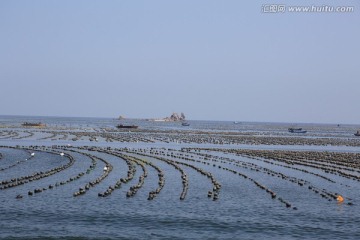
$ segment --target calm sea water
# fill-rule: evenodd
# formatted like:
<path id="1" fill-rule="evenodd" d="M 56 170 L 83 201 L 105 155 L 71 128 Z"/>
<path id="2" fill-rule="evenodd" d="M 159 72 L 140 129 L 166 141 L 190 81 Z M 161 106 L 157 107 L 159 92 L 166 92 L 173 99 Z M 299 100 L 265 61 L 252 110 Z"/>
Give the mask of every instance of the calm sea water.
<path id="1" fill-rule="evenodd" d="M 286 174 L 314 182 L 319 186 L 339 192 L 353 201 L 353 206 L 325 201 L 305 189 L 261 173 L 245 172 L 255 179 L 265 183 L 296 206 L 297 210 L 286 208 L 277 201 L 273 201 L 265 192 L 255 187 L 253 183 L 211 166 L 197 165 L 212 173 L 223 186 L 218 202 L 207 198 L 207 192 L 211 185 L 208 179 L 190 168 L 184 168 L 189 176 L 189 191 L 185 200 L 180 202 L 181 183 L 179 172 L 165 163 L 153 160 L 164 170 L 166 182 L 163 191 L 152 201 L 147 200 L 148 192 L 157 186 L 157 173 L 154 169 L 148 168 L 149 173 L 144 185 L 133 198 L 126 198 L 126 192 L 132 184 L 124 186 L 106 198 L 98 198 L 97 193 L 103 191 L 117 179 L 126 175 L 127 167 L 125 162 L 107 154 L 95 153 L 107 160 L 114 166 L 114 170 L 105 180 L 82 196 L 75 198 L 71 196 L 77 189 L 101 174 L 103 166 L 99 163 L 99 167 L 91 173 L 78 180 L 52 190 L 48 190 L 32 197 L 26 196 L 29 190 L 65 180 L 82 169 L 86 169 L 90 163 L 90 159 L 80 154 L 73 154 L 76 160 L 74 166 L 62 173 L 17 187 L 0 191 L 0 238 L 7 239 L 229 239 L 360 239 L 360 186 L 358 182 L 336 177 L 337 183 L 333 184 L 299 172 L 281 169 Z M 338 138 L 353 138 L 352 134 L 360 126 L 352 125 L 266 123 L 245 123 L 198 121 L 189 121 L 192 125 L 186 129 L 216 131 L 239 131 L 267 135 L 287 135 L 287 128 L 293 126 L 303 127 L 309 131 L 308 137 L 317 137 L 328 136 Z M 93 129 L 104 128 L 113 128 L 120 121 L 115 119 L 32 117 L 1 116 L 0 126 L 10 126 L 14 129 L 25 121 L 41 121 L 49 126 Z M 0 172 L 0 181 L 8 178 L 30 174 L 35 169 L 46 169 L 63 164 L 64 158 L 46 153 L 37 153 L 33 162 L 28 162 Z M 145 129 L 156 130 L 184 130 L 178 123 L 162 123 L 137 120 L 124 120 L 125 124 L 136 124 Z M 0 160 L 0 168 L 28 157 L 28 153 L 22 150 L 14 150 L 0 147 L 0 152 L 4 156 Z M 0 139 L 0 145 L 33 144 L 33 145 L 54 144 L 52 140 Z M 127 143 L 90 143 L 103 146 L 122 147 Z M 135 148 L 149 147 L 142 143 L 130 145 Z M 136 183 L 141 172 L 139 168 L 132 182 Z M 179 148 L 179 145 L 167 144 L 168 148 Z M 17 194 L 22 194 L 24 199 L 14 199 Z M 265 146 L 247 146 L 251 148 L 261 148 Z M 307 146 L 296 146 L 300 149 Z M 77 145 L 87 145 L 81 142 Z"/>

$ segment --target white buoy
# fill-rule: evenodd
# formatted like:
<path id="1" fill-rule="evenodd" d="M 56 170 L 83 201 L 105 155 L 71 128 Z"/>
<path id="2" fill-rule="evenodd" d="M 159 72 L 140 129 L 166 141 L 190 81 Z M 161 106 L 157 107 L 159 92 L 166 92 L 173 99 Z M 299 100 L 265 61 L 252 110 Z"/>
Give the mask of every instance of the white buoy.
<path id="1" fill-rule="evenodd" d="M 31 153 L 31 156 L 35 156 L 35 153 Z"/>
<path id="2" fill-rule="evenodd" d="M 60 156 L 64 156 L 64 153 L 62 152 L 61 151 Z"/>
<path id="3" fill-rule="evenodd" d="M 107 171 L 108 169 L 106 165 L 104 168 L 104 171 Z"/>

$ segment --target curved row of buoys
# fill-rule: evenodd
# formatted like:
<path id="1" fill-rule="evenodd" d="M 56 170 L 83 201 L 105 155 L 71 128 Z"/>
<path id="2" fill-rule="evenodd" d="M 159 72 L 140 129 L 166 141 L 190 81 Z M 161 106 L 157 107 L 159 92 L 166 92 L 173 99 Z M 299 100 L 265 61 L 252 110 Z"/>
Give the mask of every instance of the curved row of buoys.
<path id="1" fill-rule="evenodd" d="M 79 188 L 79 190 L 73 193 L 73 196 L 76 197 L 85 194 L 87 190 L 102 182 L 110 173 L 113 169 L 113 167 L 109 162 L 104 159 L 97 156 L 91 154 L 73 150 L 73 151 L 84 155 L 89 157 L 95 161 L 95 159 L 103 162 L 105 165 L 103 172 L 103 174 L 95 179 L 95 180 L 89 182 L 84 186 Z M 91 148 L 90 151 L 93 151 Z"/>
<path id="2" fill-rule="evenodd" d="M 221 185 L 210 172 L 208 172 L 200 168 L 190 164 L 182 162 L 169 159 L 170 160 L 177 164 L 184 165 L 188 167 L 193 168 L 194 170 L 207 177 L 210 178 L 211 181 L 213 185 L 212 191 L 208 191 L 208 197 L 212 197 L 214 199 L 212 200 L 217 200 L 219 197 L 219 192 L 221 188 Z M 145 150 L 140 151 L 134 150 L 135 153 L 144 155 L 149 157 L 153 157 L 155 155 L 159 155 L 159 152 L 153 151 L 150 150 L 148 154 Z M 176 158 L 176 156 L 172 153 L 168 154 L 165 155 L 168 157 Z M 187 183 L 186 182 L 186 179 L 187 175 L 182 177 L 183 184 Z M 181 199 L 182 199 L 186 198 L 185 197 L 184 195 Z"/>
<path id="3" fill-rule="evenodd" d="M 93 186 L 100 183 L 113 170 L 113 166 L 106 160 L 102 157 L 98 157 L 91 152 L 96 152 L 114 155 L 125 161 L 128 165 L 127 177 L 120 178 L 114 185 L 108 186 L 106 190 L 98 195 L 102 197 L 109 196 L 116 189 L 127 183 L 133 179 L 137 168 L 142 168 L 142 174 L 138 177 L 138 182 L 130 187 L 126 194 L 127 197 L 133 197 L 143 185 L 148 174 L 147 167 L 150 166 L 156 170 L 159 178 L 158 189 L 149 192 L 149 200 L 153 199 L 159 194 L 165 183 L 164 173 L 151 160 L 158 160 L 166 163 L 172 166 L 180 172 L 183 189 L 180 195 L 180 200 L 185 200 L 189 185 L 189 178 L 182 167 L 191 168 L 210 179 L 212 183 L 213 187 L 206 192 L 207 196 L 215 200 L 219 199 L 219 194 L 222 187 L 220 183 L 216 180 L 214 174 L 202 168 L 199 164 L 215 167 L 241 177 L 254 183 L 256 186 L 270 195 L 272 199 L 276 199 L 288 208 L 297 209 L 293 204 L 285 200 L 264 184 L 260 182 L 256 176 L 251 177 L 239 169 L 245 169 L 245 172 L 252 171 L 260 173 L 283 180 L 289 181 L 314 193 L 329 201 L 334 201 L 351 205 L 350 199 L 325 189 L 317 187 L 307 180 L 289 176 L 277 170 L 272 169 L 270 165 L 264 165 L 259 161 L 278 166 L 286 167 L 296 170 L 298 160 L 301 164 L 302 153 L 284 150 L 280 151 L 266 150 L 224 149 L 206 148 L 184 148 L 180 150 L 167 148 L 137 148 L 133 149 L 123 148 L 119 149 L 82 146 L 84 147 L 70 147 L 54 145 L 50 148 L 42 146 L 18 147 L 14 149 L 28 149 L 30 154 L 37 151 L 46 152 L 72 157 L 68 152 L 74 152 L 82 154 L 92 159 L 93 165 L 86 171 L 91 171 L 95 166 L 96 162 L 101 161 L 104 163 L 103 175 L 81 187 L 73 194 L 76 197 L 84 194 Z M 305 164 L 311 161 L 315 162 L 317 157 L 327 156 L 328 160 L 322 160 L 320 167 L 334 168 L 341 172 L 346 171 L 357 164 L 353 159 L 343 159 L 347 157 L 352 158 L 351 154 L 340 155 L 325 153 L 328 155 L 314 154 L 311 160 L 308 159 L 304 160 Z M 30 196 L 61 186 L 78 179 L 83 176 L 87 172 L 82 172 L 64 181 L 55 184 L 51 184 L 47 187 L 38 187 L 28 192 L 29 197 Z M 20 178 L 14 178 L 7 182 L 0 181 L 0 187 L 8 188 L 18 180 L 25 180 Z M 34 178 L 26 179 L 29 181 L 39 180 L 38 176 L 47 177 L 46 172 L 39 172 Z M 336 164 L 333 158 L 341 156 L 342 164 Z M 237 156 L 242 156 L 249 159 L 245 161 Z M 348 166 L 344 166 L 344 162 L 352 163 Z M 16 198 L 20 200 L 23 196 L 19 194 Z M 304 152 L 306 157 L 310 156 L 308 152 Z M 307 169 L 313 169 L 309 165 Z M 355 170 L 353 174 L 357 174 Z"/>
<path id="4" fill-rule="evenodd" d="M 25 135 L 18 138 L 16 139 L 24 139 L 33 137 L 35 134 L 34 132 L 26 131 L 23 132 L 28 134 L 29 135 Z"/>
<path id="5" fill-rule="evenodd" d="M 55 138 L 57 134 L 56 132 L 51 132 L 45 131 L 47 132 L 42 131 L 43 133 L 47 133 L 52 134 L 50 136 L 46 136 L 38 139 L 38 140 L 42 140 L 51 139 Z"/>
<path id="6" fill-rule="evenodd" d="M 19 135 L 17 131 L 10 130 L 6 130 L 1 132 L 4 134 L 0 135 L 0 139 L 9 139 L 18 137 Z"/>
<path id="7" fill-rule="evenodd" d="M 297 183 L 299 186 L 303 186 L 306 184 L 310 184 L 309 182 L 302 179 L 298 179 L 286 176 L 286 175 L 272 171 L 269 169 L 263 169 L 265 170 L 261 172 L 267 173 L 268 175 L 281 177 L 283 179 L 288 180 L 291 182 Z M 252 181 L 259 187 L 264 190 L 265 190 L 272 195 L 272 199 L 276 197 L 276 194 L 251 178 L 247 177 L 247 176 L 236 171 L 219 165 L 219 168 L 232 172 L 236 174 L 237 173 L 245 178 L 246 178 Z M 236 163 L 239 162 L 233 159 L 215 156 L 214 156 L 207 154 L 195 153 L 201 155 L 199 156 L 204 156 L 204 159 L 209 160 L 219 161 L 219 159 L 230 161 L 233 165 L 238 166 L 242 166 Z M 328 192 L 323 189 L 323 190 L 315 192 L 317 193 L 321 196 L 327 198 L 327 199 L 334 198 L 334 194 Z M 252 168 L 249 169 L 259 171 L 263 168 L 259 168 L 253 164 L 251 164 Z M 282 200 L 281 202 L 282 202 L 288 207 L 292 205 L 287 202 Z M 183 159 L 187 160 L 194 161 L 194 159 L 183 157 Z M 188 153 L 189 149 L 184 150 Z M 226 163 L 225 161 L 221 161 L 222 163 Z M 218 158 L 216 159 L 212 159 L 213 157 Z M 206 164 L 206 161 L 202 163 Z M 217 164 L 213 164 L 214 167 Z M 178 155 L 182 155 L 181 153 Z M 200 162 L 202 161 L 198 161 L 196 162 Z"/>
<path id="8" fill-rule="evenodd" d="M 79 179 L 86 174 L 90 173 L 91 171 L 95 169 L 97 162 L 96 163 L 96 158 L 90 154 L 77 151 L 76 151 L 72 149 L 65 149 L 68 151 L 78 153 L 86 156 L 90 158 L 92 162 L 90 166 L 84 171 L 86 172 L 81 172 L 76 175 L 71 177 L 68 179 L 64 181 L 56 182 L 55 184 L 51 184 L 47 187 L 39 188 L 37 188 L 32 191 L 28 191 L 28 196 L 32 196 L 37 193 L 40 193 L 49 189 L 53 189 L 55 187 L 63 186 L 71 182 L 75 181 Z M 63 150 L 64 148 L 54 145 L 51 149 L 52 153 L 58 154 L 61 156 L 70 156 L 74 159 L 71 155 L 62 151 L 56 151 L 56 149 L 58 149 Z M 73 194 L 74 196 L 78 196 L 83 194 L 91 187 L 90 183 L 89 183 L 84 186 L 86 187 L 80 187 L 78 191 Z"/>
<path id="9" fill-rule="evenodd" d="M 213 161 L 217 162 L 221 161 L 221 163 L 227 163 L 226 161 L 222 161 L 223 159 L 228 160 L 233 163 L 234 163 L 235 166 L 243 167 L 240 165 L 236 163 L 239 163 L 235 160 L 228 158 L 221 158 L 222 160 L 216 159 L 219 157 L 217 156 L 213 156 L 209 154 L 204 154 L 196 153 L 203 157 L 204 161 L 199 160 L 195 160 L 194 157 L 188 154 L 184 156 L 181 152 L 177 154 L 182 157 L 180 158 L 189 161 L 194 161 L 205 164 L 209 165 L 209 161 Z M 272 191 L 254 180 L 246 175 L 235 170 L 219 165 L 213 164 L 213 166 L 239 175 L 255 183 L 255 185 L 266 191 L 272 195 L 272 199 L 276 197 L 276 194 Z M 283 178 L 288 178 L 283 174 L 272 171 L 270 169 L 266 169 L 262 172 L 269 174 L 273 176 L 277 175 L 282 177 Z M 263 168 L 258 168 L 253 164 L 251 164 L 252 168 L 249 169 L 256 171 L 261 171 L 258 169 L 262 169 Z M 293 182 L 294 182 L 294 180 L 290 178 L 288 179 Z"/>
<path id="10" fill-rule="evenodd" d="M 163 188 L 165 184 L 165 180 L 164 173 L 160 168 L 151 162 L 149 161 L 143 160 L 143 159 L 132 156 L 131 157 L 133 159 L 143 163 L 146 165 L 148 165 L 155 169 L 158 173 L 157 175 L 159 179 L 158 182 L 158 188 L 149 192 L 148 200 L 152 200 L 160 193 Z M 126 155 L 119 153 L 121 154 L 120 156 L 130 157 L 131 156 L 127 155 Z M 144 152 L 145 154 L 145 151 L 141 149 L 139 149 L 140 152 Z"/>
<path id="11" fill-rule="evenodd" d="M 86 173 L 80 173 L 74 177 L 70 177 L 68 180 L 53 184 L 49 184 L 48 187 L 36 188 L 33 190 L 29 190 L 28 193 L 29 196 L 32 196 L 37 193 L 40 193 L 49 189 L 60 186 L 78 179 Z M 11 148 L 24 150 L 28 152 L 30 156 L 27 160 L 28 160 L 36 156 L 35 152 L 29 150 L 37 149 L 35 150 L 42 152 L 46 152 L 54 154 L 59 154 L 64 157 L 65 155 L 71 159 L 73 159 L 73 157 L 68 154 L 62 153 L 64 152 L 59 152 L 52 150 L 50 150 L 45 147 L 39 148 L 41 147 L 33 148 L 22 148 L 18 146 L 19 147 L 9 147 Z M 31 178 L 25 181 L 26 182 L 31 182 L 35 180 L 38 180 L 42 178 L 41 176 L 37 176 L 40 174 L 35 174 L 35 178 Z M 20 199 L 20 197 L 18 197 L 23 195 L 19 195 L 15 198 Z M 15 186 L 21 185 L 21 182 L 17 182 L 19 183 Z M 50 175 L 45 175 L 44 177 Z M 74 161 L 75 160 L 71 161 L 74 162 Z M 14 181 L 14 179 L 11 180 Z"/>
<path id="12" fill-rule="evenodd" d="M 219 151 L 226 154 L 231 153 L 235 155 L 236 156 L 240 156 L 255 160 L 264 162 L 272 165 L 279 166 L 284 168 L 288 168 L 294 170 L 299 171 L 319 177 L 328 181 L 332 183 L 335 183 L 335 181 L 325 176 L 315 173 L 312 172 L 305 169 L 294 167 L 293 163 L 290 166 L 286 164 L 280 164 L 275 162 L 277 161 L 270 161 L 263 158 L 251 155 L 236 153 L 238 150 L 233 150 L 225 149 L 227 150 L 215 149 L 203 149 L 210 152 L 213 151 Z M 257 165 L 243 161 L 235 160 L 230 158 L 222 157 L 215 156 L 204 153 L 197 152 L 194 150 L 193 154 L 195 154 L 203 157 L 203 159 L 207 160 L 211 157 L 212 161 L 220 161 L 223 163 L 227 163 L 231 164 L 232 163 L 235 165 L 239 166 L 240 163 L 244 168 L 255 166 Z M 183 148 L 182 151 L 188 151 L 191 149 Z M 267 174 L 272 174 L 270 175 L 274 176 L 274 173 L 267 172 Z M 246 150 L 240 150 L 243 151 L 248 151 Z M 216 159 L 213 158 L 215 157 Z M 221 161 L 224 160 L 226 161 Z"/>
<path id="13" fill-rule="evenodd" d="M 232 173 L 243 177 L 244 179 L 249 180 L 255 184 L 256 186 L 270 194 L 273 199 L 277 198 L 277 197 L 276 193 L 271 190 L 252 178 L 246 175 L 245 174 L 229 168 L 214 164 L 213 166 Z M 197 160 L 193 158 L 188 153 L 188 155 L 181 153 L 178 154 L 178 156 L 176 154 L 172 153 L 167 153 L 167 155 L 174 157 L 180 157 L 181 159 L 189 161 L 194 161 L 205 164 L 209 165 L 207 161 L 212 159 L 212 155 L 207 155 L 207 159 L 205 161 Z M 213 197 L 213 201 L 218 199 L 218 194 L 221 187 L 220 183 L 215 183 L 214 189 L 213 193 L 212 191 L 208 191 L 208 196 L 209 198 Z M 283 203 L 287 207 L 291 207 L 290 203 L 280 198 L 279 201 Z M 166 149 L 169 151 L 175 151 L 172 149 Z M 160 151 L 160 153 L 164 154 L 165 152 L 164 151 Z M 292 209 L 297 210 L 296 206 Z"/>
<path id="14" fill-rule="evenodd" d="M 105 149 L 92 147 L 92 151 L 98 151 L 96 152 L 104 153 L 115 156 L 125 161 L 128 167 L 127 176 L 122 178 L 118 179 L 114 185 L 115 186 L 110 186 L 103 192 L 98 194 L 99 197 L 106 197 L 110 195 L 115 189 L 119 189 L 120 188 L 122 184 L 126 184 L 132 180 L 133 179 L 136 172 L 136 163 L 129 158 L 129 157 L 113 151 L 112 152 L 110 147 Z"/>
<path id="15" fill-rule="evenodd" d="M 34 181 L 39 180 L 43 178 L 48 177 L 55 174 L 60 172 L 70 167 L 74 164 L 74 158 L 70 155 L 66 154 L 65 156 L 68 160 L 69 161 L 65 164 L 58 167 L 53 168 L 44 172 L 42 171 L 34 173 L 33 174 L 14 178 L 0 181 L 0 190 L 2 190 L 10 188 L 15 187 Z M 52 154 L 54 154 L 53 152 L 44 150 L 40 147 L 21 147 L 24 149 L 28 149 L 45 152 Z M 30 154 L 35 157 L 35 152 L 34 154 Z"/>
<path id="16" fill-rule="evenodd" d="M 148 155 L 143 152 L 134 152 L 137 154 L 141 156 L 144 156 L 153 158 L 164 162 L 174 167 L 174 168 L 180 172 L 182 181 L 183 188 L 181 193 L 180 196 L 180 200 L 185 200 L 189 186 L 189 180 L 187 175 L 183 169 L 176 163 L 173 161 L 169 159 L 156 156 L 156 154 L 150 155 Z M 120 149 L 120 151 L 129 152 L 131 153 L 132 152 L 128 149 L 126 148 L 124 149 Z"/>
<path id="17" fill-rule="evenodd" d="M 193 165 L 186 163 L 178 161 L 174 161 L 175 163 L 184 165 L 188 167 L 192 168 L 201 174 L 209 178 L 211 181 L 213 185 L 212 191 L 208 191 L 208 197 L 212 197 L 214 201 L 215 200 L 218 200 L 219 196 L 220 188 L 221 190 L 221 185 L 215 178 L 211 173 Z M 179 157 L 172 153 L 166 155 L 169 157 L 176 158 L 180 158 L 184 160 L 193 161 L 195 160 L 181 156 Z M 168 149 L 169 152 L 172 149 Z M 210 194 L 211 192 L 211 196 Z"/>
<path id="18" fill-rule="evenodd" d="M 256 157 L 260 158 L 269 159 L 287 164 L 290 166 L 295 166 L 295 165 L 307 167 L 320 170 L 327 174 L 338 175 L 350 179 L 360 181 L 360 174 L 354 174 L 349 172 L 360 173 L 360 154 L 354 153 L 331 153 L 331 155 L 327 152 L 322 152 L 296 151 L 274 150 L 270 151 L 262 150 L 232 150 L 232 152 L 240 153 L 245 156 L 252 157 Z M 318 173 L 317 176 L 322 177 Z"/>
<path id="19" fill-rule="evenodd" d="M 282 173 L 278 173 L 278 175 L 280 175 L 282 179 L 287 180 L 288 180 L 297 184 L 300 186 L 308 185 L 308 189 L 312 191 L 317 194 L 323 198 L 327 199 L 328 201 L 335 200 L 336 200 L 337 196 L 338 195 L 327 190 L 318 188 L 314 186 L 309 182 L 302 179 L 290 178 Z M 218 151 L 224 153 L 242 152 L 243 154 L 240 156 L 245 156 L 249 158 L 258 159 L 254 155 L 253 153 L 258 151 L 263 152 L 267 150 L 249 150 L 221 149 L 204 149 L 202 150 L 211 151 Z M 201 149 L 196 149 L 195 148 L 194 153 L 209 157 L 207 158 L 211 160 L 211 155 L 202 154 L 198 152 Z M 230 161 L 232 162 L 236 162 L 238 161 L 228 158 L 221 157 L 221 159 L 225 159 Z M 275 176 L 274 172 L 268 172 L 268 170 L 266 170 L 268 175 Z M 188 148 L 186 149 L 182 149 L 182 151 L 188 152 L 192 149 Z M 252 154 L 248 155 L 244 154 L 245 151 L 247 153 L 251 152 Z M 321 175 L 314 173 L 314 175 L 321 177 Z M 347 204 L 352 205 L 351 201 Z M 269 150 L 267 151 L 274 152 L 270 150 Z M 240 165 L 234 164 L 238 166 Z M 270 159 L 272 158 L 267 158 Z M 256 169 L 251 169 L 254 170 Z"/>
<path id="20" fill-rule="evenodd" d="M 8 170 L 8 169 L 12 168 L 29 160 L 33 158 L 34 156 L 35 155 L 31 152 L 25 149 L 21 149 L 24 150 L 27 152 L 28 152 L 29 155 L 30 156 L 22 160 L 19 160 L 12 164 L 5 167 L 0 168 L 0 171 Z M 18 149 L 16 147 L 5 147 L 8 148 Z M 6 148 L 4 147 L 4 146 L 0 146 L 0 148 Z M 0 160 L 2 156 L 0 152 Z"/>

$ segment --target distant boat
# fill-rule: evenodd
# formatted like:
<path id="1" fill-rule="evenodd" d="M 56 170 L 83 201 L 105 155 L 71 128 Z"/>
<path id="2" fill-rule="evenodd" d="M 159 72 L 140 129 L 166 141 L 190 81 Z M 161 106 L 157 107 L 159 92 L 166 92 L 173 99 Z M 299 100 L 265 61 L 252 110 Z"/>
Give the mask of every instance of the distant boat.
<path id="1" fill-rule="evenodd" d="M 360 130 L 359 130 L 353 135 L 357 136 L 360 136 Z"/>
<path id="2" fill-rule="evenodd" d="M 189 126 L 191 125 L 187 122 L 183 122 L 182 125 L 183 126 Z"/>
<path id="3" fill-rule="evenodd" d="M 47 125 L 45 124 L 40 122 L 36 123 L 24 122 L 22 125 L 22 126 L 27 127 L 44 127 Z"/>
<path id="4" fill-rule="evenodd" d="M 240 124 L 242 122 L 235 121 L 232 123 L 236 124 Z"/>
<path id="5" fill-rule="evenodd" d="M 133 129 L 137 129 L 139 127 L 135 125 L 126 125 L 120 124 L 115 127 L 120 128 L 124 128 L 129 129 L 129 128 Z"/>
<path id="6" fill-rule="evenodd" d="M 146 119 L 146 121 L 159 122 L 164 122 L 167 120 L 163 119 Z"/>
<path id="7" fill-rule="evenodd" d="M 306 130 L 302 130 L 302 128 L 290 128 L 287 130 L 291 133 L 306 133 L 307 131 Z"/>

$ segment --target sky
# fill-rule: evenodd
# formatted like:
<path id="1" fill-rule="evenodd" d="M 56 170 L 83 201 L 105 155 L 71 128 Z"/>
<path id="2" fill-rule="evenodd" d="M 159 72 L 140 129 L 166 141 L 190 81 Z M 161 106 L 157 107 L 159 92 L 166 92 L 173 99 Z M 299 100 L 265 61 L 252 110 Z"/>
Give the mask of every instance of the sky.
<path id="1" fill-rule="evenodd" d="M 83 0 L 32 0 L 0 0 L 0 115 L 104 117 L 154 118 L 170 116 L 172 112 L 184 112 L 188 119 L 271 122 L 324 123 L 347 123 L 360 124 L 360 1 L 330 1 L 314 0 L 282 1 L 288 6 L 354 6 L 354 11 L 350 13 L 327 12 L 297 13 L 286 11 L 282 13 L 267 13 L 268 6 L 280 1 L 200 0 L 107 0 L 103 1 Z"/>

